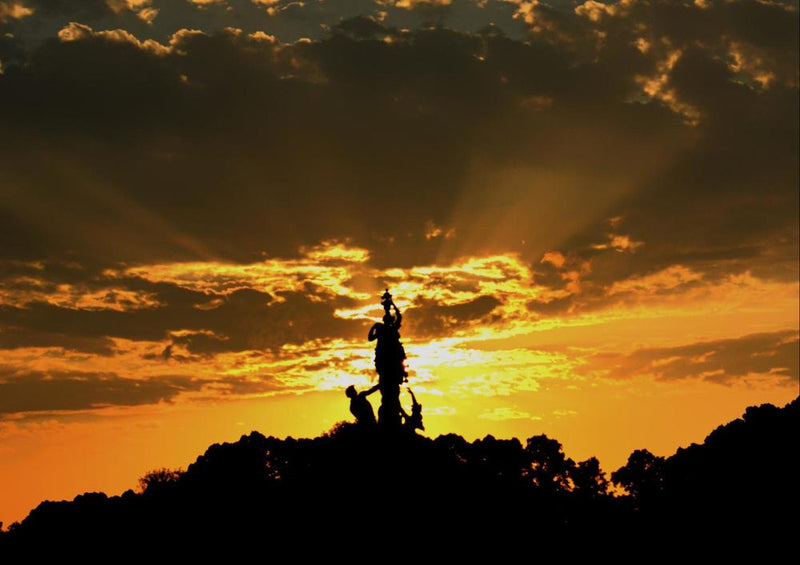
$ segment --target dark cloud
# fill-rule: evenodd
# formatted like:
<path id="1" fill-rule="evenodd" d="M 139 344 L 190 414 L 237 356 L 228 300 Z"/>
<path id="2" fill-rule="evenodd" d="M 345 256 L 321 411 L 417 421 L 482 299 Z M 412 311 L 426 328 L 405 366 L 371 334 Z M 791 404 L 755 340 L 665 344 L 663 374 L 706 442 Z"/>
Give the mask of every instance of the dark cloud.
<path id="1" fill-rule="evenodd" d="M 5 414 L 32 412 L 53 412 L 82 410 L 112 406 L 133 406 L 173 401 L 180 393 L 204 391 L 213 396 L 237 396 L 303 390 L 307 385 L 292 385 L 281 381 L 270 375 L 249 375 L 244 377 L 192 378 L 182 376 L 162 375 L 145 379 L 130 379 L 111 372 L 95 372 L 55 370 L 46 371 L 24 370 L 8 367 L 0 367 L 0 417 Z"/>
<path id="2" fill-rule="evenodd" d="M 6 368 L 0 372 L 0 414 L 24 412 L 79 410 L 109 406 L 129 406 L 171 401 L 182 391 L 199 389 L 202 384 L 184 377 L 163 376 L 144 380 L 124 378 L 112 373 L 92 373 L 76 371 L 20 371 Z"/>
<path id="3" fill-rule="evenodd" d="M 4 288 L 21 290 L 34 288 L 36 284 L 43 285 L 74 284 L 78 283 L 90 284 L 103 274 L 99 271 L 90 269 L 84 264 L 59 258 L 46 261 L 27 262 L 23 261 L 6 261 L 0 262 L 0 280 Z"/>
<path id="4" fill-rule="evenodd" d="M 609 78 L 574 66 L 572 59 L 546 43 L 520 44 L 497 34 L 474 35 L 439 28 L 394 36 L 396 41 L 355 40 L 339 33 L 319 42 L 285 45 L 232 33 L 180 35 L 166 55 L 126 37 L 80 29 L 74 41 L 50 40 L 31 53 L 30 63 L 4 75 L 3 107 L 15 109 L 6 122 L 11 131 L 4 185 L 17 203 L 12 216 L 29 230 L 7 240 L 6 252 L 59 256 L 72 250 L 96 257 L 141 261 L 154 258 L 228 257 L 240 260 L 256 258 L 262 252 L 289 255 L 300 245 L 333 237 L 349 237 L 372 248 L 377 262 L 425 262 L 441 252 L 454 257 L 482 225 L 515 210 L 530 210 L 527 216 L 512 214 L 514 233 L 473 243 L 473 248 L 516 245 L 536 223 L 525 221 L 546 211 L 536 208 L 547 185 L 536 187 L 522 205 L 509 208 L 531 186 L 511 173 L 492 189 L 468 186 L 471 173 L 493 176 L 497 167 L 569 167 L 571 176 L 559 188 L 589 202 L 609 199 L 578 178 L 598 167 L 613 177 L 613 165 L 650 159 L 657 148 L 640 142 L 641 120 L 650 115 L 654 128 L 680 136 L 680 122 L 658 108 L 634 108 L 630 118 L 619 120 L 622 107 L 587 120 L 595 100 L 557 101 L 563 93 L 601 92 Z M 463 238 L 444 245 L 423 238 L 428 221 L 455 226 Z M 574 139 L 565 139 L 564 120 L 573 125 Z M 473 205 L 462 212 L 457 208 L 465 196 Z M 551 204 L 568 213 L 562 198 Z M 48 154 L 47 167 L 35 156 Z M 304 218 L 302 231 L 295 228 L 298 218 Z M 29 231 L 40 232 L 38 243 Z"/>
<path id="5" fill-rule="evenodd" d="M 140 37 L 165 42 L 179 29 L 200 29 L 212 32 L 228 27 L 240 28 L 248 33 L 262 31 L 276 36 L 283 41 L 295 41 L 301 38 L 319 39 L 343 20 L 367 17 L 384 21 L 392 27 L 412 29 L 434 24 L 475 32 L 490 25 L 496 25 L 506 33 L 521 38 L 528 28 L 525 22 L 514 17 L 519 6 L 500 0 L 490 0 L 478 3 L 471 0 L 455 0 L 449 3 L 416 1 L 403 3 L 399 8 L 395 3 L 372 0 L 325 0 L 303 3 L 290 0 L 273 0 L 269 2 L 258 2 L 251 0 L 227 0 L 202 4 L 184 0 L 154 0 L 134 6 L 124 0 L 94 0 L 77 2 L 42 0 L 26 0 L 21 3 L 33 10 L 34 14 L 14 21 L 13 30 L 28 42 L 36 42 L 53 35 L 72 20 L 85 23 L 96 29 L 125 28 Z"/>
<path id="6" fill-rule="evenodd" d="M 641 65 L 635 72 L 646 79 L 662 77 L 661 91 L 672 99 L 676 108 L 685 107 L 696 113 L 699 122 L 692 128 L 695 142 L 676 154 L 615 206 L 611 214 L 624 217 L 626 230 L 647 243 L 635 256 L 607 254 L 595 260 L 592 279 L 605 283 L 625 273 L 634 274 L 657 270 L 673 264 L 692 264 L 712 277 L 749 270 L 768 278 L 795 280 L 797 268 L 798 147 L 797 140 L 797 46 L 796 5 L 768 5 L 758 2 L 713 3 L 707 10 L 672 2 L 635 3 L 613 16 L 602 16 L 597 26 L 607 34 L 606 53 L 613 54 L 611 44 L 645 39 L 649 45 L 647 56 L 654 66 L 648 73 Z M 600 223 L 564 243 L 569 248 L 589 250 L 588 244 L 607 228 Z M 671 55 L 675 57 L 672 68 L 662 66 Z"/>
<path id="7" fill-rule="evenodd" d="M 550 315 L 569 314 L 574 314 L 580 304 L 582 312 L 587 310 L 585 302 L 579 302 L 574 295 L 568 295 L 563 297 L 555 298 L 548 300 L 538 300 L 530 301 L 527 305 L 529 310 L 538 314 L 546 316 Z"/>
<path id="8" fill-rule="evenodd" d="M 171 285 L 142 283 L 142 287 L 159 291 L 155 295 L 161 306 L 128 310 L 69 308 L 37 301 L 22 307 L 0 306 L 0 320 L 22 331 L 3 338 L 18 347 L 26 335 L 28 345 L 66 346 L 73 348 L 95 346 L 108 342 L 107 336 L 138 340 L 167 340 L 186 345 L 191 353 L 203 354 L 232 351 L 277 349 L 284 344 L 300 344 L 313 339 L 360 336 L 365 331 L 363 323 L 333 317 L 338 301 L 317 301 L 304 292 L 282 292 L 276 297 L 251 289 L 240 289 L 222 297 L 213 297 L 202 293 L 183 290 Z M 179 330 L 189 333 L 170 338 L 170 333 Z"/>
<path id="9" fill-rule="evenodd" d="M 480 321 L 491 322 L 491 312 L 502 302 L 494 297 L 485 295 L 464 303 L 451 305 L 443 304 L 430 300 L 421 301 L 418 305 L 410 309 L 404 314 L 405 318 L 404 326 L 410 336 L 421 337 L 441 337 Z"/>
<path id="10" fill-rule="evenodd" d="M 627 378 L 639 375 L 654 375 L 657 379 L 669 380 L 695 378 L 724 383 L 752 374 L 769 374 L 786 379 L 787 385 L 798 380 L 798 362 L 800 354 L 796 329 L 778 332 L 751 334 L 740 338 L 694 343 L 689 345 L 665 348 L 650 348 L 638 350 L 628 355 L 599 354 L 591 359 L 587 370 L 612 367 L 606 374 L 609 378 Z"/>
<path id="11" fill-rule="evenodd" d="M 748 270 L 764 278 L 796 281 L 798 185 L 797 32 L 795 4 L 712 1 L 708 8 L 665 2 L 614 4 L 539 3 L 526 18 L 513 3 L 456 1 L 436 8 L 421 3 L 398 7 L 359 1 L 268 6 L 244 0 L 201 6 L 186 2 L 151 2 L 160 13 L 150 23 L 120 3 L 32 2 L 33 15 L 3 23 L 14 31 L 0 80 L 0 256 L 15 260 L 70 259 L 91 279 L 105 267 L 168 260 L 257 261 L 263 254 L 287 257 L 326 238 L 368 247 L 375 267 L 446 262 L 463 255 L 515 251 L 533 263 L 554 248 L 592 265 L 581 276 L 582 297 L 559 300 L 592 305 L 614 281 L 653 273 L 679 263 L 704 274 L 706 281 Z M 108 328 L 124 319 L 122 333 L 147 339 L 165 335 L 159 312 L 108 314 L 115 322 L 94 322 L 107 314 L 52 313 L 54 320 L 86 316 L 75 324 Z M 226 325 L 226 339 L 197 338 L 195 347 L 208 351 L 247 341 Z M 596 249 L 615 232 L 645 244 L 634 250 Z M 200 328 L 189 305 L 177 316 L 190 328 Z M 295 299 L 270 312 L 315 309 Z M 8 320 L 35 319 L 48 307 L 39 305 Z M 566 288 L 570 281 L 551 271 L 552 289 Z M 453 237 L 425 237 L 432 222 Z M 328 333 L 290 330 L 288 340 Z M 612 229 L 606 220 L 623 217 L 622 225 Z M 50 279 L 81 275 L 77 268 Z M 233 315 L 233 302 L 217 312 Z M 305 34 L 314 40 L 288 43 Z M 552 301 L 538 310 L 558 308 Z"/>
<path id="12" fill-rule="evenodd" d="M 288 352 L 287 357 L 294 356 L 298 363 L 298 368 L 308 373 L 327 372 L 331 374 L 346 372 L 354 374 L 353 363 L 364 359 L 360 355 L 344 354 L 339 355 L 319 361 L 308 362 L 304 353 L 296 355 Z M 369 368 L 359 370 L 366 375 L 371 379 L 374 379 L 375 375 L 374 369 Z"/>
<path id="13" fill-rule="evenodd" d="M 39 329 L 32 329 L 0 325 L 0 349 L 14 349 L 32 347 L 57 347 L 67 350 L 98 355 L 109 356 L 115 353 L 114 341 L 104 336 L 91 336 L 77 335 L 72 332 L 57 333 Z"/>
<path id="14" fill-rule="evenodd" d="M 271 375 L 260 375 L 250 378 L 246 378 L 228 377 L 215 381 L 213 385 L 215 392 L 227 395 L 248 395 L 290 391 L 297 392 L 311 387 L 305 386 L 290 386 L 280 381 Z"/>

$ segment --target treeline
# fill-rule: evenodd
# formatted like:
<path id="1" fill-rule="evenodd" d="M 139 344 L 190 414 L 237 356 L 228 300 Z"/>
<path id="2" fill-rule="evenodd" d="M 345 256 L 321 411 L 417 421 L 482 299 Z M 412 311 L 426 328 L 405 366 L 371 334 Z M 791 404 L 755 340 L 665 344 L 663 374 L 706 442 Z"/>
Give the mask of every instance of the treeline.
<path id="1" fill-rule="evenodd" d="M 517 439 L 503 440 L 490 436 L 470 443 L 454 433 L 433 439 L 407 434 L 388 435 L 343 422 L 321 437 L 310 439 L 280 439 L 253 432 L 234 443 L 214 444 L 184 471 L 158 469 L 141 478 L 138 492 L 130 490 L 116 497 L 90 492 L 67 502 L 44 502 L 0 537 L 0 551 L 51 552 L 53 548 L 148 547 L 193 547 L 199 541 L 216 546 L 246 539 L 281 545 L 301 534 L 309 540 L 339 540 L 333 548 L 380 548 L 409 534 L 440 547 L 451 542 L 462 551 L 511 539 L 607 541 L 621 536 L 628 540 L 700 539 L 724 532 L 726 544 L 769 538 L 771 546 L 798 525 L 798 441 L 800 405 L 797 399 L 782 409 L 769 405 L 748 408 L 743 417 L 714 430 L 705 440 L 663 459 L 643 449 L 632 453 L 626 465 L 607 476 L 594 457 L 577 463 L 565 455 L 559 442 L 543 435 L 531 437 L 524 444 Z"/>

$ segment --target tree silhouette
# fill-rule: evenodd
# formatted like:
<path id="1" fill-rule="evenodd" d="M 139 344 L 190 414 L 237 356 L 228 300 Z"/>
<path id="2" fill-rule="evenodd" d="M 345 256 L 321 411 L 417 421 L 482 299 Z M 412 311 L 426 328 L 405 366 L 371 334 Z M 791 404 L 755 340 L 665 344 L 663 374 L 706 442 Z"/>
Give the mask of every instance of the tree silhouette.
<path id="1" fill-rule="evenodd" d="M 633 452 L 629 457 L 626 465 L 611 474 L 611 478 L 614 483 L 624 488 L 637 502 L 641 506 L 649 504 L 656 500 L 664 491 L 664 469 L 665 461 L 663 457 L 656 456 L 646 449 L 640 449 Z"/>
<path id="2" fill-rule="evenodd" d="M 605 477 L 605 473 L 601 470 L 599 461 L 596 457 L 592 457 L 579 463 L 571 468 L 569 474 L 572 481 L 574 491 L 581 496 L 591 498 L 598 498 L 606 495 L 608 491 L 608 482 Z"/>
<path id="3" fill-rule="evenodd" d="M 143 476 L 138 479 L 139 490 L 143 493 L 156 491 L 166 489 L 172 485 L 176 484 L 181 477 L 183 473 L 180 469 L 173 470 L 166 468 L 160 468 L 148 472 Z"/>
<path id="4" fill-rule="evenodd" d="M 535 485 L 547 493 L 562 493 L 571 489 L 570 476 L 571 471 L 574 466 L 574 462 L 563 454 L 562 445 L 557 440 L 551 439 L 544 434 L 528 438 L 525 450 L 530 458 L 529 467 L 527 474 Z"/>
<path id="5" fill-rule="evenodd" d="M 756 542 L 761 549 L 795 538 L 799 467 L 796 447 L 800 425 L 800 401 L 796 400 L 782 409 L 768 406 L 749 409 L 741 419 L 715 429 L 702 444 L 680 449 L 667 459 L 643 449 L 632 452 L 626 464 L 611 475 L 612 482 L 628 491 L 624 497 L 609 492 L 608 483 L 596 457 L 576 463 L 564 454 L 561 443 L 542 434 L 525 441 L 488 437 L 470 442 L 453 433 L 432 439 L 410 434 L 380 434 L 377 429 L 342 422 L 321 437 L 306 439 L 280 439 L 253 432 L 232 443 L 214 444 L 184 471 L 159 468 L 140 478 L 140 494 L 130 490 L 118 497 L 88 492 L 69 502 L 43 502 L 22 521 L 0 534 L 0 554 L 14 556 L 21 550 L 29 561 L 99 550 L 152 552 L 158 548 L 242 547 L 249 540 L 264 540 L 271 547 L 284 547 L 291 538 L 329 552 L 337 548 L 352 557 L 353 545 L 340 542 L 358 534 L 358 551 L 384 551 L 398 544 L 398 536 L 426 536 L 431 546 L 471 555 L 479 546 L 494 552 L 509 547 L 508 538 L 534 535 L 531 547 L 560 547 L 552 542 L 559 539 L 608 544 L 626 532 L 626 551 L 652 544 L 675 546 L 686 539 L 694 543 Z"/>

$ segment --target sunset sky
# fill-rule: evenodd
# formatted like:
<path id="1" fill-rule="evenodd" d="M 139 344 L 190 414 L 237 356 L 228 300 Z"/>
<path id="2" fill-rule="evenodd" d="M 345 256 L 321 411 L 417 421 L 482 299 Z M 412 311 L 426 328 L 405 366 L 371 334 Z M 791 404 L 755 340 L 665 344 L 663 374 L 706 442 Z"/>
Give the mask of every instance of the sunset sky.
<path id="1" fill-rule="evenodd" d="M 0 0 L 0 522 L 20 520 L 43 499 L 69 499 L 86 490 L 120 494 L 151 468 L 185 467 L 211 443 L 234 440 L 252 430 L 281 437 L 312 437 L 351 417 L 343 389 L 376 383 L 368 328 L 381 317 L 380 296 L 388 286 L 401 310 L 410 385 L 424 407 L 426 433 L 525 438 L 542 433 L 559 440 L 574 460 L 596 456 L 607 473 L 617 469 L 636 448 L 667 456 L 759 403 L 783 405 L 798 396 L 798 0 L 682 0 Z"/>

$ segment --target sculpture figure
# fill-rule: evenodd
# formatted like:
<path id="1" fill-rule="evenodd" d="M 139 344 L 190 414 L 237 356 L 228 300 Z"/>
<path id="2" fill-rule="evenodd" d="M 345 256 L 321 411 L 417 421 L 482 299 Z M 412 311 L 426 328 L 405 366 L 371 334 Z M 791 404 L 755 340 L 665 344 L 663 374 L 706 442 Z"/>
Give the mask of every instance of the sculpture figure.
<path id="1" fill-rule="evenodd" d="M 400 341 L 399 329 L 402 322 L 402 315 L 392 299 L 391 295 L 388 290 L 383 294 L 381 303 L 384 308 L 385 313 L 381 322 L 375 323 L 370 330 L 368 336 L 369 341 L 377 341 L 375 352 L 375 367 L 379 377 L 379 381 L 377 387 L 381 394 L 381 404 L 378 411 L 378 423 L 390 427 L 399 427 L 402 423 L 402 418 L 407 416 L 399 400 L 400 386 L 407 378 L 407 374 L 404 364 L 406 358 L 404 349 Z"/>
<path id="2" fill-rule="evenodd" d="M 384 310 L 384 315 L 381 322 L 377 322 L 369 329 L 368 341 L 376 341 L 374 362 L 378 377 L 378 384 L 358 394 L 353 386 L 348 387 L 346 394 L 351 400 L 351 411 L 359 423 L 371 422 L 368 412 L 372 415 L 371 406 L 366 397 L 376 391 L 380 391 L 381 399 L 377 422 L 380 426 L 389 429 L 405 429 L 412 432 L 416 429 L 424 429 L 422 422 L 422 407 L 409 389 L 413 403 L 410 417 L 405 411 L 400 401 L 400 386 L 408 380 L 405 365 L 406 354 L 400 339 L 399 329 L 402 323 L 402 314 L 393 301 L 392 296 L 387 289 L 380 299 Z"/>

